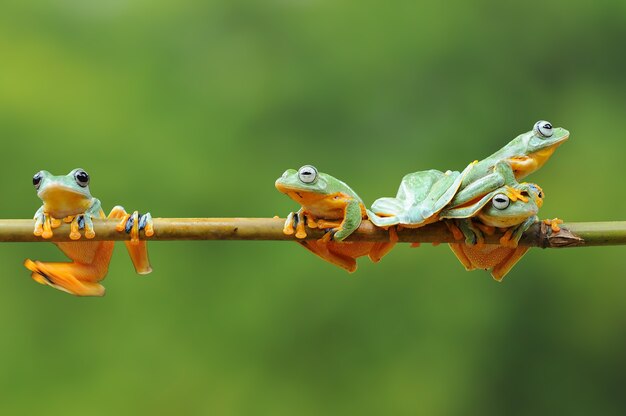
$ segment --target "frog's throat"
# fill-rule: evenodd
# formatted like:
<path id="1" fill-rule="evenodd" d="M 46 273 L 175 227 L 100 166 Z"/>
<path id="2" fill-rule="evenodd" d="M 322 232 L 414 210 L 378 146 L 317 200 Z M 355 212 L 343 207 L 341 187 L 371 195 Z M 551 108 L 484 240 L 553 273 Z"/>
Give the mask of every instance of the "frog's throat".
<path id="1" fill-rule="evenodd" d="M 69 216 L 81 214 L 85 212 L 92 204 L 92 198 L 66 187 L 60 186 L 52 186 L 42 191 L 39 196 L 44 201 L 43 210 L 54 218 L 63 218 Z"/>
<path id="2" fill-rule="evenodd" d="M 519 180 L 529 175 L 542 167 L 552 155 L 554 152 L 567 138 L 566 136 L 565 138 L 545 148 L 529 154 L 522 158 L 516 157 L 512 157 L 507 160 L 513 168 L 516 179 Z"/>

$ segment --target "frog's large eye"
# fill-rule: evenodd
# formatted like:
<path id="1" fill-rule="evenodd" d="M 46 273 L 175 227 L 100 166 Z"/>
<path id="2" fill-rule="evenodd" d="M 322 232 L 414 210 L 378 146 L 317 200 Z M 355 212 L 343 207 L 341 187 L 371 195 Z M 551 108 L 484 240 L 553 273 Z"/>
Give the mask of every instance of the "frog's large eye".
<path id="1" fill-rule="evenodd" d="M 541 121 L 536 122 L 533 128 L 534 133 L 539 136 L 545 138 L 551 137 L 553 134 L 553 127 L 551 123 L 543 120 Z"/>
<path id="2" fill-rule="evenodd" d="M 37 172 L 33 177 L 33 184 L 37 190 L 38 189 L 40 188 L 41 182 L 43 178 L 43 174 L 40 170 L 40 172 Z"/>
<path id="3" fill-rule="evenodd" d="M 543 199 L 544 197 L 543 191 L 542 190 L 539 186 L 535 184 L 531 184 L 530 187 L 536 194 L 538 198 Z"/>
<path id="4" fill-rule="evenodd" d="M 504 194 L 500 193 L 495 195 L 492 201 L 493 206 L 497 209 L 500 210 L 506 209 L 509 205 L 510 204 L 510 200 L 508 196 Z"/>
<path id="5" fill-rule="evenodd" d="M 87 187 L 89 183 L 89 175 L 83 170 L 78 170 L 74 173 L 74 177 L 78 185 L 82 187 Z"/>
<path id="6" fill-rule="evenodd" d="M 308 184 L 313 183 L 317 179 L 318 173 L 317 169 L 313 166 L 309 165 L 306 165 L 301 167 L 298 171 L 298 176 L 300 180 L 304 183 Z"/>

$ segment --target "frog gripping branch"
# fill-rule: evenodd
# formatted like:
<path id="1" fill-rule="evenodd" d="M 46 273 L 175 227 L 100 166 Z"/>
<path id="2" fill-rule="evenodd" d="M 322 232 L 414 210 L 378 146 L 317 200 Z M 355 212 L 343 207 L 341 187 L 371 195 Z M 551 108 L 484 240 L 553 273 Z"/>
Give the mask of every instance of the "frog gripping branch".
<path id="1" fill-rule="evenodd" d="M 323 238 L 317 241 L 298 241 L 302 246 L 327 261 L 351 272 L 357 270 L 356 258 L 367 255 L 372 261 L 377 262 L 392 249 L 396 241 L 392 235 L 389 242 L 342 242 L 359 227 L 363 219 L 367 219 L 368 215 L 362 200 L 347 184 L 327 174 L 318 172 L 316 168 L 310 165 L 305 165 L 297 171 L 290 169 L 284 172 L 282 176 L 276 180 L 275 185 L 277 189 L 301 205 L 301 209 L 288 215 L 283 232 L 288 235 L 294 234 L 298 238 L 306 238 L 305 225 L 311 228 L 318 228 L 327 230 Z"/>
<path id="2" fill-rule="evenodd" d="M 49 239 L 53 237 L 53 229 L 59 227 L 62 221 L 70 224 L 70 242 L 54 242 L 73 262 L 44 262 L 27 259 L 24 264 L 32 273 L 32 278 L 37 282 L 79 296 L 104 296 L 105 290 L 99 282 L 106 277 L 114 245 L 114 241 L 80 241 L 82 229 L 87 240 L 95 238 L 92 218 L 105 218 L 100 201 L 92 196 L 89 189 L 89 175 L 82 169 L 75 169 L 65 176 L 55 176 L 46 171 L 39 171 L 33 178 L 33 183 L 43 204 L 35 214 L 35 222 L 34 235 Z M 130 215 L 120 206 L 115 206 L 107 218 L 119 219 L 117 231 L 131 233 L 131 240 L 125 243 L 137 273 L 146 275 L 152 271 L 148 257 L 146 242 L 139 240 L 139 232 L 143 229 L 147 237 L 154 234 L 151 214 L 139 215 L 137 211 Z"/>
<path id="3" fill-rule="evenodd" d="M 392 248 L 397 240 L 396 227 L 417 228 L 439 221 L 445 222 L 461 242 L 450 244 L 451 249 L 468 270 L 478 268 L 491 270 L 493 277 L 499 281 L 527 251 L 528 247 L 517 247 L 523 233 L 538 220 L 536 213 L 543 202 L 543 193 L 538 185 L 517 182 L 543 166 L 559 145 L 569 138 L 569 131 L 554 127 L 548 121 L 538 121 L 531 131 L 518 136 L 501 149 L 483 160 L 470 163 L 462 172 L 430 170 L 415 172 L 404 176 L 395 197 L 378 198 L 372 205 L 371 211 L 364 208 L 362 200 L 348 185 L 327 174 L 319 173 L 315 167 L 307 165 L 297 170 L 287 170 L 276 182 L 276 188 L 300 204 L 302 208 L 297 212 L 288 214 L 284 229 L 285 234 L 303 238 L 307 236 L 306 227 L 328 229 L 320 241 L 299 241 L 303 246 L 324 259 L 351 272 L 356 270 L 356 258 L 367 254 L 376 262 Z M 343 241 L 357 229 L 363 219 L 368 219 L 376 226 L 390 231 L 390 241 L 382 244 Z M 484 233 L 493 234 L 498 228 L 505 233 L 498 245 L 484 244 Z M 558 220 L 552 223 L 552 229 L 558 232 Z"/>
<path id="4" fill-rule="evenodd" d="M 375 225 L 384 227 L 394 225 L 410 228 L 418 228 L 435 221 L 457 218 L 465 220 L 448 223 L 460 240 L 465 236 L 465 243 L 454 243 L 449 246 L 468 270 L 478 268 L 491 270 L 494 278 L 499 281 L 527 251 L 527 247 L 517 247 L 520 237 L 537 219 L 536 214 L 543 201 L 543 193 L 537 185 L 521 184 L 516 182 L 543 166 L 554 152 L 569 136 L 569 132 L 562 128 L 553 128 L 552 124 L 544 120 L 536 122 L 532 130 L 518 136 L 501 149 L 485 159 L 471 163 L 462 173 L 449 171 L 444 173 L 435 170 L 412 173 L 404 177 L 395 198 L 380 198 L 373 203 L 370 218 Z M 509 229 L 500 245 L 484 245 L 481 229 L 493 233 L 495 228 Z M 546 222 L 552 225 L 552 230 L 557 232 L 559 219 Z M 506 201 L 506 206 L 498 208 L 498 199 Z M 478 217 L 476 226 L 472 221 L 472 217 Z M 487 218 L 486 212 L 491 212 L 491 218 Z"/>
<path id="5" fill-rule="evenodd" d="M 561 219 L 544 220 L 539 227 L 537 214 L 543 203 L 544 194 L 539 185 L 519 181 L 543 166 L 559 146 L 569 138 L 569 132 L 546 121 L 538 121 L 531 131 L 521 134 L 495 153 L 480 161 L 474 161 L 461 171 L 423 170 L 403 176 L 395 197 L 377 198 L 369 211 L 358 194 L 344 182 L 309 165 L 302 166 L 299 170 L 289 169 L 275 181 L 275 188 L 300 205 L 299 211 L 289 213 L 284 223 L 266 219 L 237 219 L 237 225 L 226 225 L 229 219 L 157 219 L 161 227 L 168 223 L 170 228 L 159 228 L 158 239 L 171 239 L 175 235 L 200 239 L 283 239 L 287 236 L 322 259 L 350 272 L 357 270 L 357 258 L 367 256 L 376 263 L 394 248 L 400 237 L 404 241 L 445 241 L 467 270 L 488 269 L 496 280 L 501 280 L 530 248 L 520 244 L 521 239 L 532 235 L 546 239 L 532 245 L 557 247 L 587 245 L 586 241 L 567 229 L 560 230 Z M 155 224 L 150 214 L 128 213 L 118 205 L 106 217 L 99 200 L 91 195 L 89 188 L 90 176 L 82 169 L 75 169 L 66 175 L 56 176 L 41 170 L 32 179 L 42 204 L 34 216 L 34 230 L 28 222 L 30 241 L 51 240 L 69 258 L 71 262 L 44 262 L 27 259 L 24 264 L 36 282 L 79 296 L 103 296 L 106 289 L 100 284 L 107 274 L 114 247 L 114 240 L 124 240 L 137 274 L 146 274 L 152 271 L 148 257 L 146 238 L 155 235 Z M 406 229 L 417 229 L 429 225 L 447 234 L 443 239 L 407 239 Z M 70 235 L 59 238 L 54 232 L 64 223 Z M 106 228 L 102 219 L 115 219 L 115 228 Z M 592 235 L 592 245 L 606 243 Z M 261 231 L 257 221 L 265 222 L 268 231 Z M 240 229 L 239 223 L 250 223 L 248 231 Z M 1 241 L 28 241 L 23 239 Z"/>

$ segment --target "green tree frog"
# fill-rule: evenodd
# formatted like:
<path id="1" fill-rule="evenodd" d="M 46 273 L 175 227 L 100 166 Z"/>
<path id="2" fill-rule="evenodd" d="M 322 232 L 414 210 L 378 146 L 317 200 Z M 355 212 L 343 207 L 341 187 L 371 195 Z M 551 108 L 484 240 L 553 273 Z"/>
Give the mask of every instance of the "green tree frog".
<path id="1" fill-rule="evenodd" d="M 510 183 L 494 191 L 472 204 L 442 211 L 440 218 L 445 221 L 457 239 L 465 239 L 464 243 L 452 243 L 448 245 L 467 270 L 480 269 L 490 270 L 494 279 L 500 281 L 530 248 L 517 245 L 523 233 L 533 224 L 538 221 L 537 214 L 539 209 L 543 203 L 543 192 L 538 185 L 526 183 Z M 492 235 L 497 229 L 502 229 L 504 233 L 500 240 L 500 244 L 484 244 L 484 234 Z"/>
<path id="2" fill-rule="evenodd" d="M 301 209 L 288 215 L 283 231 L 287 235 L 294 235 L 301 240 L 307 236 L 305 226 L 327 230 L 323 238 L 316 241 L 306 240 L 297 242 L 325 260 L 351 272 L 357 270 L 356 259 L 367 254 L 373 262 L 377 262 L 394 247 L 397 237 L 391 233 L 389 242 L 349 242 L 343 241 L 358 228 L 362 221 L 368 217 L 367 211 L 360 197 L 346 184 L 330 175 L 320 172 L 312 165 L 305 165 L 298 170 L 290 169 L 277 179 L 275 185 L 277 189 L 301 205 Z"/>
<path id="3" fill-rule="evenodd" d="M 66 175 L 56 176 L 46 171 L 41 171 L 34 175 L 33 183 L 43 204 L 35 214 L 34 234 L 48 240 L 53 236 L 53 229 L 59 227 L 62 221 L 70 224 L 70 242 L 54 242 L 73 262 L 44 262 L 27 259 L 24 264 L 32 273 L 32 278 L 39 283 L 79 296 L 104 296 L 105 288 L 97 283 L 106 277 L 114 245 L 114 241 L 80 241 L 82 229 L 87 240 L 95 238 L 92 218 L 105 218 L 100 201 L 92 196 L 89 189 L 90 176 L 82 169 L 75 169 Z M 152 271 L 148 257 L 146 242 L 138 239 L 139 231 L 143 229 L 147 237 L 154 235 L 151 214 L 139 215 L 137 211 L 130 215 L 120 206 L 115 206 L 107 218 L 120 219 L 117 231 L 131 233 L 131 240 L 125 243 L 137 273 L 146 274 Z"/>
<path id="4" fill-rule="evenodd" d="M 563 128 L 554 128 L 550 122 L 541 120 L 534 124 L 533 129 L 518 136 L 501 149 L 481 161 L 475 163 L 472 170 L 464 177 L 459 191 L 451 202 L 450 206 L 458 206 L 482 196 L 496 189 L 504 184 L 506 179 L 499 171 L 494 169 L 497 163 L 503 161 L 509 164 L 517 181 L 519 181 L 542 167 L 552 155 L 557 148 L 569 138 L 569 132 Z"/>

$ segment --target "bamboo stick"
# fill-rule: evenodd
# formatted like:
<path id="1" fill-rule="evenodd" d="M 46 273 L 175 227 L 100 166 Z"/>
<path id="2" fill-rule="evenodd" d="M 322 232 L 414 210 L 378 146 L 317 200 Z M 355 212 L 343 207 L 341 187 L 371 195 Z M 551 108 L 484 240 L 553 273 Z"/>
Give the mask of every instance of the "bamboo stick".
<path id="1" fill-rule="evenodd" d="M 276 240 L 289 241 L 298 240 L 292 235 L 284 235 L 283 230 L 284 219 L 276 218 L 154 218 L 155 235 L 147 239 L 156 241 L 173 240 Z M 535 224 L 523 235 L 520 245 L 548 248 L 590 246 L 626 245 L 626 220 L 618 222 L 583 222 L 563 224 L 559 233 L 551 233 L 548 226 L 542 223 Z M 54 238 L 47 240 L 33 235 L 34 220 L 6 219 L 0 221 L 0 242 L 18 242 L 69 241 L 69 225 L 64 224 L 54 230 Z M 398 231 L 399 242 L 440 243 L 456 242 L 444 223 L 434 223 L 418 229 L 403 229 Z M 362 225 L 345 241 L 388 241 L 389 232 L 374 226 L 368 221 L 363 221 Z M 105 240 L 126 240 L 130 238 L 128 234 L 117 232 L 115 227 L 119 220 L 93 220 L 96 236 L 92 241 Z M 322 229 L 307 229 L 307 239 L 320 239 L 324 233 Z M 500 235 L 487 236 L 487 243 L 497 243 Z"/>

